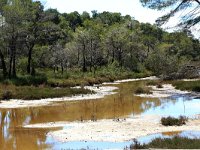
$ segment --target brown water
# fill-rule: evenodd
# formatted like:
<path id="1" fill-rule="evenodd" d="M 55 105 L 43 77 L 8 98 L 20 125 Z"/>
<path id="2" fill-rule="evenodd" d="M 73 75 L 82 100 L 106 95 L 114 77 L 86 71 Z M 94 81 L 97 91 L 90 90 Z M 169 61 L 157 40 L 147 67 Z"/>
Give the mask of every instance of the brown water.
<path id="1" fill-rule="evenodd" d="M 90 120 L 92 119 L 90 118 L 101 119 L 120 118 L 129 116 L 129 117 L 141 114 L 145 114 L 149 111 L 150 115 L 155 110 L 162 113 L 163 106 L 167 104 L 174 105 L 177 99 L 172 98 L 163 100 L 156 98 L 142 98 L 133 96 L 134 89 L 143 84 L 145 84 L 145 81 L 140 81 L 136 82 L 123 83 L 115 86 L 119 87 L 118 93 L 113 95 L 107 96 L 105 98 L 96 100 L 87 100 L 71 102 L 63 102 L 55 103 L 55 105 L 38 107 L 27 108 L 7 109 L 0 109 L 0 150 L 13 150 L 11 149 L 23 150 L 30 149 L 28 150 L 43 149 L 50 149 L 54 146 L 55 142 L 50 142 L 46 135 L 49 131 L 54 129 L 26 129 L 22 128 L 23 125 L 39 123 L 62 121 Z M 182 106 L 182 102 L 180 102 L 181 107 L 178 113 L 183 111 Z M 194 102 L 190 99 L 187 99 L 188 102 Z M 196 111 L 193 112 L 196 113 Z"/>

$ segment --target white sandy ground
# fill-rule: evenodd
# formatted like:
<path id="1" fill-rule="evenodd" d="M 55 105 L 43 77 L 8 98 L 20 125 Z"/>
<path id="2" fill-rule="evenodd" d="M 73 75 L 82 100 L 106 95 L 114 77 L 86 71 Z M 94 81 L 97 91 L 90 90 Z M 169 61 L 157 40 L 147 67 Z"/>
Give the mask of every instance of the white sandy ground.
<path id="1" fill-rule="evenodd" d="M 193 79 L 182 79 L 182 81 L 199 81 L 200 79 L 200 78 L 197 78 Z"/>
<path id="2" fill-rule="evenodd" d="M 155 76 L 149 76 L 151 77 L 139 78 L 135 79 L 131 79 L 117 80 L 113 82 L 109 82 L 101 83 L 104 85 L 117 85 L 121 83 L 130 82 L 138 81 L 147 80 L 158 80 L 160 79 Z"/>
<path id="3" fill-rule="evenodd" d="M 163 98 L 168 97 L 179 94 L 189 94 L 192 92 L 184 91 L 183 91 L 175 89 L 175 87 L 170 84 L 166 84 L 162 85 L 164 87 L 162 88 L 158 88 L 155 86 L 148 86 L 153 89 L 151 90 L 152 94 L 136 94 L 136 96 L 145 97 L 154 98 L 158 98 L 156 97 L 161 98 Z"/>
<path id="4" fill-rule="evenodd" d="M 134 118 L 130 118 L 123 120 L 118 121 L 108 120 L 100 120 L 96 122 L 90 122 L 92 121 L 84 122 L 54 122 L 42 124 L 27 125 L 26 128 L 44 128 L 61 127 L 65 127 L 61 130 L 48 132 L 47 136 L 54 138 L 57 141 L 63 142 L 82 141 L 99 141 L 114 142 L 118 142 L 129 141 L 135 138 L 136 138 L 152 134 L 166 132 L 181 131 L 192 130 L 196 131 L 200 131 L 200 117 L 199 119 L 197 115 L 195 119 L 190 119 L 187 123 L 186 125 L 180 126 L 174 126 L 166 127 L 161 125 L 159 121 L 161 117 L 157 116 L 150 116 L 146 115 L 148 116 L 138 116 Z"/>
<path id="5" fill-rule="evenodd" d="M 85 86 L 84 88 L 91 90 L 97 93 L 93 94 L 82 94 L 69 97 L 53 98 L 49 98 L 37 100 L 28 100 L 12 99 L 8 101 L 0 101 L 0 108 L 15 108 L 32 107 L 44 106 L 46 105 L 53 104 L 53 102 L 71 101 L 85 100 L 98 99 L 102 98 L 107 95 L 111 95 L 117 93 L 113 91 L 119 88 L 112 86 L 105 86 L 97 85 L 95 86 Z M 150 77 L 137 79 L 133 79 L 117 81 L 113 83 L 106 83 L 109 84 L 119 84 L 123 82 L 135 81 L 144 80 L 154 80 L 159 78 L 152 76 Z M 80 87 L 73 87 L 76 88 L 82 88 Z M 104 85 L 106 84 L 105 82 Z"/>
<path id="6" fill-rule="evenodd" d="M 93 86 L 87 86 L 84 88 L 91 90 L 95 92 L 95 94 L 82 94 L 69 97 L 55 98 L 49 98 L 38 100 L 18 100 L 14 99 L 7 101 L 1 101 L 0 104 L 0 108 L 16 108 L 31 107 L 35 107 L 42 106 L 46 105 L 51 104 L 54 102 L 71 101 L 86 100 L 94 99 L 98 99 L 102 98 L 107 95 L 111 95 L 117 93 L 112 91 L 119 89 L 117 87 L 107 86 L 99 86 L 101 87 Z M 78 88 L 80 87 L 75 87 Z"/>
<path id="7" fill-rule="evenodd" d="M 158 80 L 160 79 L 155 76 L 151 76 L 149 77 L 142 78 L 134 79 L 128 79 L 122 80 L 118 80 L 114 82 L 115 84 L 118 83 L 122 83 L 135 81 L 148 80 Z"/>

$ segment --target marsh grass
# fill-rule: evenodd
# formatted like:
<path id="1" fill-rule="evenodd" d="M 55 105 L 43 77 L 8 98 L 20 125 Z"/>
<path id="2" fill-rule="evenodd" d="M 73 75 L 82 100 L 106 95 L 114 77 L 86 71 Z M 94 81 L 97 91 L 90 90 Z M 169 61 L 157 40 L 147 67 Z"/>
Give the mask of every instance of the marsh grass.
<path id="1" fill-rule="evenodd" d="M 58 88 L 44 87 L 26 86 L 16 86 L 12 85 L 2 86 L 1 84 L 0 89 L 0 99 L 6 100 L 13 99 L 33 100 L 35 100 L 45 98 L 53 98 L 66 96 L 70 96 L 78 94 L 83 94 L 92 93 L 91 91 L 81 88 L 80 89 L 64 88 Z"/>
<path id="2" fill-rule="evenodd" d="M 176 89 L 185 90 L 189 91 L 200 92 L 200 80 L 196 80 L 198 81 L 175 81 L 171 84 L 174 84 L 172 85 L 176 87 Z"/>
<path id="3" fill-rule="evenodd" d="M 151 149 L 149 148 L 158 149 L 200 149 L 200 139 L 190 139 L 186 137 L 182 137 L 176 136 L 175 137 L 169 138 L 157 138 L 151 141 L 150 143 L 146 144 L 141 144 L 138 142 L 136 143 L 135 141 L 132 145 L 131 143 L 130 149 Z"/>
<path id="4" fill-rule="evenodd" d="M 7 79 L 3 80 L 2 78 L 0 81 L 0 99 L 8 100 L 9 99 L 26 99 L 30 100 L 32 99 L 51 98 L 69 96 L 76 94 L 83 94 L 92 92 L 83 88 L 79 89 L 72 89 L 69 87 L 80 86 L 82 87 L 87 86 L 91 86 L 95 84 L 100 84 L 104 82 L 112 82 L 118 79 L 137 78 L 149 76 L 151 74 L 148 72 L 140 73 L 136 73 L 118 69 L 114 68 L 104 68 L 97 70 L 95 74 L 92 72 L 88 72 L 84 73 L 77 69 L 66 71 L 62 74 L 60 70 L 55 72 L 49 69 L 37 70 L 35 76 L 25 75 L 18 75 L 17 78 Z"/>

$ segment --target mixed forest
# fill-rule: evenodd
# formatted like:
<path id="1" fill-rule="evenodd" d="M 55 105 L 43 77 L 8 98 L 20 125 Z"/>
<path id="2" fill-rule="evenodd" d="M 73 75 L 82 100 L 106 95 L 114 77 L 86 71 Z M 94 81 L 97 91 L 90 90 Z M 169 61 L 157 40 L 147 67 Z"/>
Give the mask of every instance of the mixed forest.
<path id="1" fill-rule="evenodd" d="M 167 32 L 158 26 L 147 23 L 141 23 L 129 15 L 123 16 L 119 13 L 103 12 L 91 11 L 93 12 L 84 12 L 80 15 L 77 11 L 69 13 L 60 13 L 55 9 L 45 9 L 41 2 L 28 0 L 1 0 L 0 9 L 0 66 L 1 70 L 0 74 L 2 82 L 11 82 L 21 85 L 49 83 L 50 86 L 61 84 L 61 79 L 73 79 L 67 83 L 73 82 L 77 79 L 89 76 L 93 78 L 120 78 L 137 77 L 151 75 L 159 75 L 166 77 L 183 72 L 185 66 L 196 63 L 200 60 L 200 44 L 199 40 L 194 38 L 189 29 L 185 28 L 172 33 Z"/>

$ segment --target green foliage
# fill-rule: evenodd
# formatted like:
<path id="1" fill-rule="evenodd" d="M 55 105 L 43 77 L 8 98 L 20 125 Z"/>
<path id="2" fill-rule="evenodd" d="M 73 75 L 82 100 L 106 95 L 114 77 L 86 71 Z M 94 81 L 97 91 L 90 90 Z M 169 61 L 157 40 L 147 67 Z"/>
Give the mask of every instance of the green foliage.
<path id="1" fill-rule="evenodd" d="M 26 86 L 30 85 L 28 86 L 32 85 L 37 86 L 42 84 L 46 84 L 47 82 L 47 77 L 44 75 L 30 76 L 32 75 L 23 75 L 25 76 L 20 76 L 16 78 L 3 80 L 2 83 L 5 85 L 14 84 L 12 85 L 21 86 Z"/>
<path id="2" fill-rule="evenodd" d="M 117 79 L 145 77 L 150 75 L 175 76 L 182 66 L 188 62 L 193 61 L 198 61 L 199 51 L 200 45 L 199 41 L 189 36 L 189 31 L 186 30 L 173 33 L 167 33 L 157 26 L 146 23 L 140 23 L 129 15 L 124 16 L 119 13 L 104 12 L 100 13 L 96 11 L 92 11 L 92 17 L 86 11 L 81 14 L 76 11 L 71 13 L 60 13 L 55 9 L 44 10 L 44 6 L 40 2 L 28 0 L 23 2 L 15 0 L 10 5 L 2 1 L 2 6 L 0 6 L 2 24 L 6 24 L 6 26 L 0 26 L 0 58 L 2 71 L 0 72 L 2 80 L 5 84 L 26 85 L 32 85 L 36 86 L 43 84 L 54 87 L 66 87 L 78 85 L 91 85 Z M 141 1 L 147 5 L 151 5 L 151 1 Z M 41 71 L 44 75 L 38 75 Z M 198 90 L 197 86 L 194 90 Z M 156 8 L 158 5 L 155 2 Z M 36 76 L 30 76 L 31 74 Z"/>
<path id="3" fill-rule="evenodd" d="M 130 149 L 151 149 L 149 148 L 158 149 L 199 149 L 200 147 L 200 139 L 191 139 L 184 137 L 174 136 L 176 137 L 168 138 L 159 138 L 153 139 L 150 143 L 146 144 L 141 144 L 138 142 L 137 141 L 137 146 L 134 142 L 130 147 Z"/>
<path id="4" fill-rule="evenodd" d="M 187 120 L 189 120 L 184 116 L 180 116 L 179 118 L 169 117 L 171 116 L 164 118 L 166 117 L 163 117 L 161 119 L 161 124 L 165 126 L 178 126 L 185 125 Z"/>

